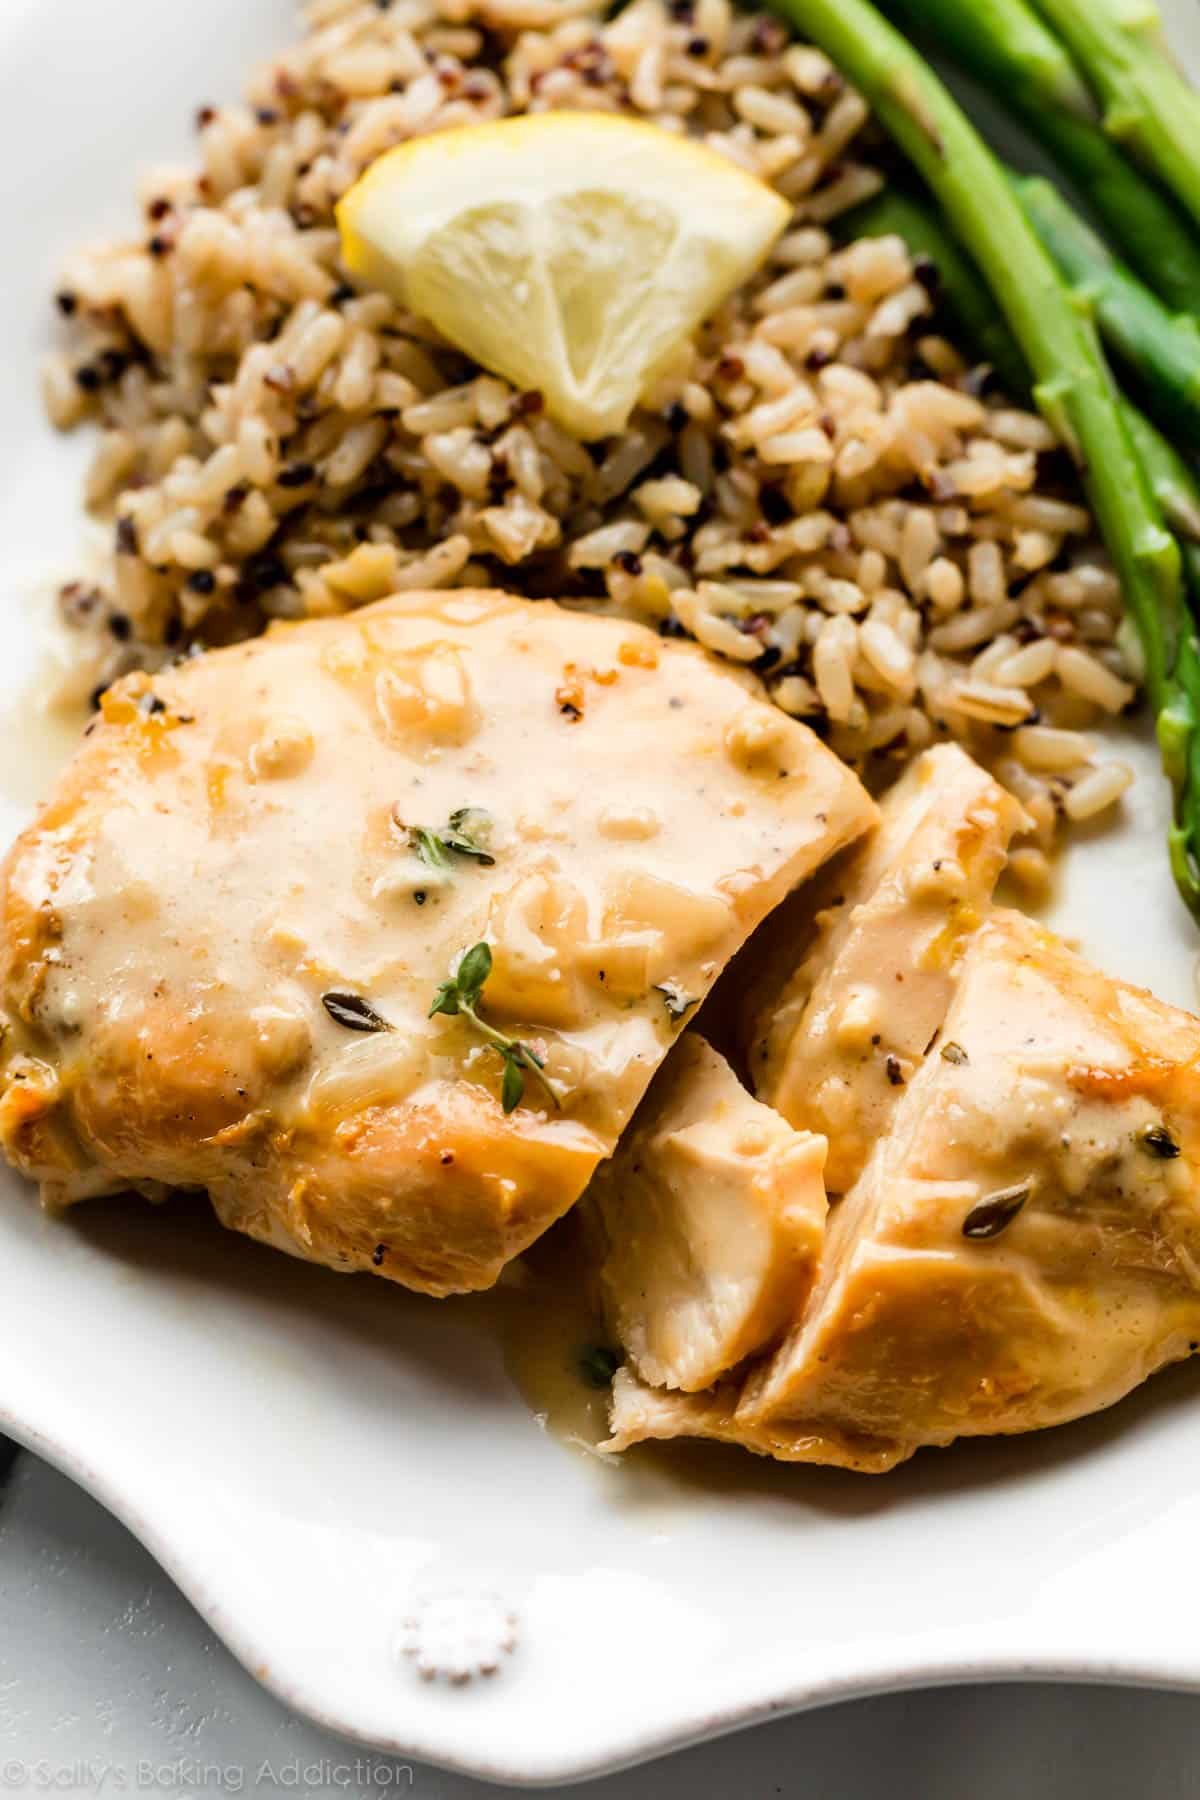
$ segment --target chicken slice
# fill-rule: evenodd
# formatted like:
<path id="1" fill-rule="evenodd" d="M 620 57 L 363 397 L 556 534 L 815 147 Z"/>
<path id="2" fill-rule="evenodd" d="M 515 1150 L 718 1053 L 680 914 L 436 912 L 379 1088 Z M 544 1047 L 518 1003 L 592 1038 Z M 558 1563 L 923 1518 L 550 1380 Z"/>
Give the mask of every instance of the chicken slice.
<path id="1" fill-rule="evenodd" d="M 795 1132 L 775 1113 L 749 1096 L 722 1057 L 693 1033 L 680 1042 L 661 1070 L 613 1159 L 600 1167 L 589 1191 L 604 1242 L 601 1282 L 610 1325 L 643 1379 L 664 1388 L 699 1389 L 777 1339 L 797 1315 L 813 1279 L 824 1233 L 826 1202 L 822 1173 L 827 1145 L 815 1134 Z"/>
<path id="2" fill-rule="evenodd" d="M 834 1435 L 785 1424 L 753 1426 L 738 1414 L 742 1386 L 736 1378 L 728 1378 L 701 1392 L 683 1393 L 649 1385 L 627 1367 L 619 1367 L 614 1378 L 609 1419 L 611 1436 L 597 1448 L 606 1453 L 618 1453 L 650 1440 L 704 1439 L 727 1443 L 781 1461 L 834 1465 L 863 1473 L 881 1473 L 894 1466 L 896 1458 L 890 1447 L 841 1427 Z"/>
<path id="3" fill-rule="evenodd" d="M 1 1143 L 53 1205 L 132 1185 L 205 1187 L 225 1223 L 333 1268 L 370 1270 L 436 1294 L 481 1287 L 573 1203 L 618 1137 L 679 1029 L 744 938 L 793 885 L 870 824 L 875 809 L 856 779 L 807 731 L 767 704 L 756 682 L 635 625 L 490 593 L 406 594 L 343 618 L 303 623 L 114 687 L 47 807 L 17 843 L 0 877 Z M 463 952 L 486 941 L 492 961 L 472 1015 L 430 1009 Z M 506 1062 L 487 1031 L 532 1048 Z"/>
<path id="4" fill-rule="evenodd" d="M 918 1072 L 860 1180 L 832 1215 L 820 1277 L 803 1318 L 775 1356 L 759 1366 L 739 1394 L 711 1393 L 694 1418 L 700 1435 L 724 1436 L 774 1456 L 877 1470 L 958 1436 L 1014 1432 L 1053 1425 L 1112 1404 L 1161 1365 L 1189 1354 L 1200 1337 L 1200 1021 L 1098 972 L 1049 933 L 1015 913 L 997 912 L 970 946 L 941 1047 Z M 688 1429 L 688 1421 L 633 1391 L 624 1393 L 614 1419 L 618 1444 Z"/>
<path id="5" fill-rule="evenodd" d="M 825 872 L 814 895 L 797 896 L 779 922 L 770 924 L 784 962 L 764 983 L 769 995 L 754 1032 L 749 1059 L 757 1094 L 793 1124 L 828 1136 L 826 1183 L 832 1194 L 849 1190 L 946 1014 L 963 946 L 986 912 L 1012 836 L 1029 823 L 1017 801 L 954 744 L 925 751 L 885 797 L 877 830 Z M 788 957 L 787 937 L 804 902 L 817 929 Z"/>

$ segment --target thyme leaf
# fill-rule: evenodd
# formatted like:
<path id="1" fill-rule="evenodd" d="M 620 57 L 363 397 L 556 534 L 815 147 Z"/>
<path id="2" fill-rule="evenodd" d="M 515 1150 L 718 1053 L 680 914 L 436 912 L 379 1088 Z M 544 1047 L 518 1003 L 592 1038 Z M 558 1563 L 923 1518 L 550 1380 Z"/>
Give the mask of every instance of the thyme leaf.
<path id="1" fill-rule="evenodd" d="M 486 942 L 479 942 L 462 955 L 452 975 L 438 987 L 428 1016 L 432 1017 L 438 1014 L 456 1015 L 461 1011 L 470 1011 L 478 1004 L 484 984 L 491 973 L 492 963 L 491 949 Z"/>
<path id="2" fill-rule="evenodd" d="M 443 840 L 429 828 L 421 826 L 409 827 L 408 833 L 410 845 L 418 856 L 430 869 L 441 872 L 450 869 L 450 858 Z"/>
<path id="3" fill-rule="evenodd" d="M 525 1081 L 521 1067 L 515 1059 L 506 1054 L 504 1058 L 504 1070 L 501 1089 L 502 1106 L 505 1113 L 511 1113 L 524 1097 Z"/>
<path id="4" fill-rule="evenodd" d="M 461 808 L 452 813 L 447 827 L 439 832 L 425 826 L 407 827 L 407 836 L 411 848 L 429 868 L 442 875 L 452 868 L 452 856 L 456 855 L 473 860 L 483 866 L 494 866 L 496 859 L 480 839 L 485 837 L 491 826 L 490 815 L 478 808 Z"/>
<path id="5" fill-rule="evenodd" d="M 557 1108 L 562 1107 L 558 1095 L 544 1074 L 545 1061 L 527 1044 L 499 1031 L 479 1015 L 478 1008 L 484 986 L 492 970 L 492 957 L 489 945 L 481 941 L 464 952 L 451 976 L 437 988 L 428 1015 L 465 1016 L 502 1059 L 504 1067 L 501 1086 L 501 1103 L 505 1113 L 512 1113 L 524 1097 L 526 1073 L 532 1074 Z"/>
<path id="6" fill-rule="evenodd" d="M 577 1365 L 581 1377 L 587 1385 L 598 1390 L 609 1388 L 622 1359 L 619 1352 L 605 1345 L 591 1344 L 582 1347 L 578 1354 Z"/>
<path id="7" fill-rule="evenodd" d="M 493 866 L 496 859 L 486 846 L 492 826 L 492 818 L 484 809 L 473 807 L 458 808 L 450 814 L 447 830 L 441 838 L 446 848 L 454 853 L 474 859 L 484 866 Z"/>

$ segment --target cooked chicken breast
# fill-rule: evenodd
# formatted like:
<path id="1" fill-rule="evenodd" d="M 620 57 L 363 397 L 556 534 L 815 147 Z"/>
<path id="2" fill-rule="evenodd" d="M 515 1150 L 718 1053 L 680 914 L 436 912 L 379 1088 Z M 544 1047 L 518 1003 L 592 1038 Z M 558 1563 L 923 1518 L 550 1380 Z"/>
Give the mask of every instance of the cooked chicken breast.
<path id="1" fill-rule="evenodd" d="M 819 1135 L 794 1132 L 779 1115 L 751 1098 L 723 1059 L 693 1032 L 680 1041 L 653 1084 L 615 1156 L 601 1167 L 588 1191 L 603 1237 L 602 1288 L 611 1328 L 641 1377 L 660 1387 L 694 1390 L 707 1387 L 749 1355 L 774 1342 L 798 1314 L 812 1281 L 824 1234 L 826 1200 L 822 1174 L 827 1144 Z"/>
<path id="2" fill-rule="evenodd" d="M 206 1187 L 225 1223 L 336 1269 L 365 1268 L 436 1294 L 482 1287 L 573 1202 L 616 1141 L 661 1059 L 732 953 L 790 887 L 871 824 L 875 810 L 856 779 L 807 731 L 767 704 L 753 681 L 636 626 L 486 592 L 405 595 L 340 619 L 306 623 L 114 687 L 50 802 L 10 855 L 2 879 L 0 1143 L 54 1205 L 131 1185 Z M 468 992 L 429 1011 L 467 949 L 489 944 L 491 969 L 476 955 Z"/>
<path id="3" fill-rule="evenodd" d="M 795 1331 L 743 1387 L 685 1398 L 648 1393 L 627 1377 L 616 1391 L 613 1448 L 646 1436 L 715 1435 L 779 1457 L 875 1470 L 890 1467 L 922 1445 L 945 1444 L 958 1436 L 1022 1431 L 1055 1424 L 1110 1405 L 1162 1364 L 1187 1355 L 1200 1339 L 1200 1021 L 1101 974 L 1049 933 L 1017 914 L 999 911 L 971 943 L 940 1047 L 915 1076 L 858 1184 L 832 1214 L 819 1282 Z"/>
<path id="4" fill-rule="evenodd" d="M 954 744 L 925 751 L 885 797 L 877 830 L 839 859 L 769 932 L 780 945 L 748 1058 L 758 1096 L 794 1125 L 829 1137 L 826 1183 L 832 1194 L 851 1188 L 950 1005 L 962 949 L 986 912 L 1013 834 L 1029 823 L 1017 801 Z M 806 899 L 814 926 L 788 957 L 787 938 Z"/>

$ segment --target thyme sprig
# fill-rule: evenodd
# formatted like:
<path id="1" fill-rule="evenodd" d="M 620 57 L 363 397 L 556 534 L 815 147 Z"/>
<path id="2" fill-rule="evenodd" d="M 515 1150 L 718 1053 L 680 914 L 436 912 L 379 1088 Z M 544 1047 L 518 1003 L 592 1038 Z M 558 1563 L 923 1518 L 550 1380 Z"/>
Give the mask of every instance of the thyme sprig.
<path id="1" fill-rule="evenodd" d="M 440 836 L 427 827 L 416 826 L 408 828 L 409 843 L 422 862 L 433 871 L 444 872 L 450 869 L 451 861 L 447 848 Z"/>
<path id="2" fill-rule="evenodd" d="M 556 1108 L 561 1108 L 559 1097 L 544 1073 L 545 1061 L 531 1047 L 520 1040 L 503 1034 L 481 1017 L 478 1011 L 483 988 L 492 970 L 492 952 L 486 942 L 479 942 L 464 952 L 451 976 L 438 987 L 428 1015 L 464 1016 L 500 1055 L 504 1066 L 501 1088 L 501 1102 L 505 1113 L 511 1113 L 524 1097 L 526 1072 L 537 1080 Z"/>
<path id="3" fill-rule="evenodd" d="M 447 831 L 442 835 L 442 843 L 453 853 L 474 859 L 484 866 L 493 866 L 496 859 L 487 846 L 493 823 L 490 813 L 479 807 L 462 807 L 450 814 Z"/>
<path id="4" fill-rule="evenodd" d="M 451 869 L 453 855 L 468 858 L 484 866 L 494 866 L 496 859 L 483 842 L 491 825 L 490 816 L 479 808 L 464 807 L 453 812 L 446 827 L 439 831 L 423 826 L 407 827 L 409 845 L 430 869 L 445 874 Z"/>

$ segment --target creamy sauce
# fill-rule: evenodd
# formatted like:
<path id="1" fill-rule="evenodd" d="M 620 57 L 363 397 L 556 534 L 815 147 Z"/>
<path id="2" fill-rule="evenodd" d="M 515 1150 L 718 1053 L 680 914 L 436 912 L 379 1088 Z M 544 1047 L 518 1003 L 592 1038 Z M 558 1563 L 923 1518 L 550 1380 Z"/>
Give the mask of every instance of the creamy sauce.
<path id="1" fill-rule="evenodd" d="M 595 1384 L 585 1373 L 587 1354 L 612 1342 L 597 1301 L 595 1277 L 575 1214 L 570 1215 L 535 1244 L 490 1293 L 466 1298 L 457 1303 L 463 1316 L 483 1325 L 499 1344 L 506 1371 L 540 1426 L 572 1451 L 590 1454 L 608 1435 L 609 1389 Z"/>
<path id="2" fill-rule="evenodd" d="M 43 801 L 76 748 L 89 717 L 89 708 L 73 704 L 59 705 L 47 698 L 47 676 L 40 671 L 12 703 L 0 711 L 0 795 L 25 810 Z"/>
<path id="3" fill-rule="evenodd" d="M 597 1388 L 582 1374 L 582 1352 L 614 1343 L 599 1303 L 594 1252 L 576 1211 L 560 1222 L 512 1267 L 493 1291 L 449 1302 L 460 1322 L 485 1333 L 496 1345 L 510 1380 L 541 1429 L 600 1478 L 620 1476 L 619 1501 L 657 1531 L 669 1524 L 674 1511 L 690 1504 L 691 1495 L 745 1497 L 784 1494 L 795 1489 L 797 1471 L 729 1444 L 682 1440 L 642 1443 L 629 1455 L 605 1456 L 597 1448 L 611 1436 L 609 1387 Z"/>
<path id="4" fill-rule="evenodd" d="M 735 676 L 639 627 L 489 593 L 398 598 L 337 621 L 310 622 L 156 675 L 128 677 L 104 693 L 99 724 L 9 868 L 8 1082 L 0 1125 L 8 1150 L 59 1202 L 142 1181 L 207 1188 L 224 1223 L 338 1268 L 371 1267 L 432 1293 L 480 1289 L 572 1204 L 616 1139 L 681 1025 L 670 996 L 698 1003 L 750 930 L 797 880 L 871 821 L 870 801 L 844 765 Z M 484 1012 L 488 1029 L 535 1048 L 551 1090 L 532 1080 L 502 1112 L 502 1057 L 469 1013 L 430 1005 L 465 949 L 490 945 Z M 488 856 L 453 859 L 442 835 L 467 813 L 487 818 Z M 329 999 L 368 1004 L 376 1024 L 350 1030 Z M 443 845 L 432 870 L 419 845 Z"/>
<path id="5" fill-rule="evenodd" d="M 28 603 L 36 625 L 36 653 L 33 668 L 15 694 L 0 704 L 0 796 L 25 811 L 44 800 L 77 747 L 92 714 L 88 675 L 91 658 L 81 658 L 81 639 L 59 623 L 55 598 L 39 590 Z"/>

